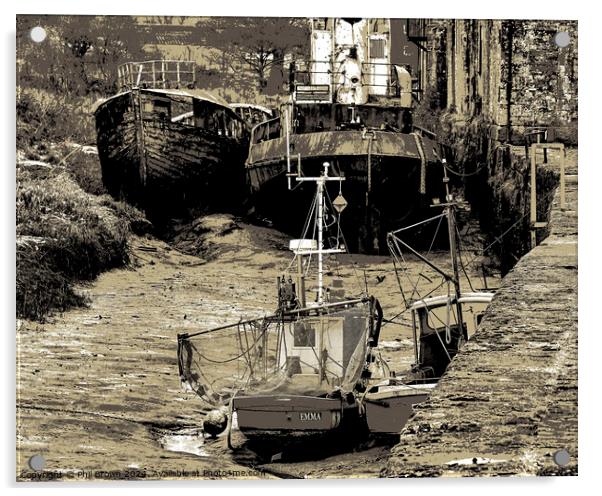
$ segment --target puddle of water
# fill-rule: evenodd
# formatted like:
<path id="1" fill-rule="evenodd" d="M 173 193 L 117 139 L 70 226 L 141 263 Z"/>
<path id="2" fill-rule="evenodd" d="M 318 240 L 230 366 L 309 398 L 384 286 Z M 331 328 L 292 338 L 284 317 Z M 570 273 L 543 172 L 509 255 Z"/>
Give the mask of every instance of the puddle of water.
<path id="1" fill-rule="evenodd" d="M 409 340 L 397 340 L 393 341 L 379 341 L 378 347 L 382 350 L 389 351 L 398 351 L 405 347 L 409 344 L 414 344 Z"/>
<path id="2" fill-rule="evenodd" d="M 486 464 L 503 463 L 508 461 L 504 459 L 496 459 L 480 457 L 475 457 L 473 458 L 469 458 L 458 460 L 454 460 L 447 462 L 447 465 L 473 465 Z"/>
<path id="3" fill-rule="evenodd" d="M 164 434 L 159 438 L 159 442 L 164 449 L 174 452 L 189 453 L 201 457 L 208 457 L 209 455 L 204 448 L 204 439 L 202 430 L 191 428 L 177 431 L 171 431 Z"/>

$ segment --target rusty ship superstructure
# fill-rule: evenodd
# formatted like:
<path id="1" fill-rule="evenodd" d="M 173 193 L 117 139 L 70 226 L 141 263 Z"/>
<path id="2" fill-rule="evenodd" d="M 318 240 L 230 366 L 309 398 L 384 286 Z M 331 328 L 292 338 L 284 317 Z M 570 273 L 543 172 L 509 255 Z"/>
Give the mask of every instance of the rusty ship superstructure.
<path id="1" fill-rule="evenodd" d="M 190 211 L 202 211 L 215 208 L 228 209 L 235 207 L 244 193 L 244 162 L 249 141 L 250 128 L 268 114 L 263 109 L 232 107 L 220 98 L 196 87 L 194 62 L 157 60 L 142 62 L 129 62 L 118 67 L 119 93 L 99 103 L 95 111 L 98 147 L 104 185 L 111 195 L 129 202 L 143 209 L 153 220 L 185 215 Z"/>
<path id="2" fill-rule="evenodd" d="M 290 70 L 290 100 L 280 107 L 279 116 L 253 127 L 246 167 L 247 180 L 253 205 L 258 215 L 269 218 L 276 226 L 295 233 L 303 226 L 304 217 L 302 196 L 312 194 L 308 188 L 296 187 L 291 179 L 301 170 L 310 175 L 317 175 L 324 160 L 330 162 L 335 172 L 346 177 L 352 214 L 348 214 L 343 230 L 348 233 L 347 244 L 352 251 L 367 252 L 382 252 L 386 250 L 386 232 L 415 215 L 421 207 L 426 207 L 440 185 L 440 150 L 433 137 L 413 126 L 412 119 L 414 100 L 411 67 L 392 63 L 391 19 L 332 18 L 313 18 L 311 22 L 311 60 L 292 62 Z M 282 195 L 287 181 L 294 194 L 287 197 Z"/>

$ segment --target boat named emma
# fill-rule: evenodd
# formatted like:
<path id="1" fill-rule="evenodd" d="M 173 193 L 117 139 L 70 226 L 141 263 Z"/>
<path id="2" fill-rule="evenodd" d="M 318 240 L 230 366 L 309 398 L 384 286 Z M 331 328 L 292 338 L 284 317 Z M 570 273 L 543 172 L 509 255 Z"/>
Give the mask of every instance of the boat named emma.
<path id="1" fill-rule="evenodd" d="M 472 336 L 493 296 L 492 292 L 461 291 L 461 273 L 466 273 L 459 251 L 459 238 L 455 221 L 456 204 L 448 190 L 443 212 L 416 224 L 388 233 L 388 244 L 395 262 L 395 271 L 406 306 L 399 315 L 408 311 L 412 314 L 415 365 L 400 375 L 391 371 L 379 345 L 383 316 L 379 302 L 363 288 L 361 294 L 346 297 L 336 277 L 324 268 L 326 257 L 346 251 L 340 229 L 341 212 L 348 207 L 342 193 L 330 203 L 325 186 L 333 183 L 341 190 L 346 177 L 329 175 L 329 165 L 325 164 L 320 176 L 301 176 L 294 178 L 297 183 L 314 183 L 317 189 L 302 239 L 291 240 L 289 247 L 295 255 L 286 272 L 278 281 L 278 306 L 273 314 L 211 329 L 178 335 L 178 359 L 180 379 L 187 389 L 194 391 L 211 411 L 204 422 L 205 433 L 216 435 L 228 429 L 228 440 L 236 427 L 249 441 L 248 446 L 255 451 L 278 453 L 289 448 L 312 445 L 307 441 L 318 440 L 322 445 L 332 439 L 355 445 L 370 435 L 398 436 L 417 404 L 426 399 L 464 343 Z M 444 220 L 447 225 L 451 269 L 437 266 L 402 239 L 402 235 L 431 222 L 437 225 L 433 239 L 439 235 Z M 410 297 L 406 299 L 401 280 L 402 276 L 409 277 L 407 267 L 398 272 L 399 262 L 409 255 L 415 255 L 443 279 L 428 295 L 417 294 L 418 285 L 413 281 L 405 288 L 413 288 Z M 307 288 L 308 273 L 313 266 L 317 281 Z M 444 295 L 431 296 L 440 287 Z M 332 280 L 326 283 L 327 273 Z"/>
<path id="2" fill-rule="evenodd" d="M 440 152 L 432 134 L 412 125 L 414 99 L 411 74 L 406 66 L 391 63 L 395 58 L 392 47 L 396 41 L 392 36 L 392 22 L 402 23 L 400 19 L 315 18 L 311 21 L 311 61 L 295 61 L 291 66 L 290 81 L 290 100 L 280 108 L 280 115 L 253 128 L 247 162 L 247 178 L 257 214 L 272 220 L 279 229 L 297 233 L 304 221 L 303 198 L 314 193 L 301 185 L 291 194 L 284 195 L 286 180 L 302 169 L 309 174 L 318 174 L 324 161 L 331 163 L 333 172 L 345 176 L 350 211 L 343 222 L 349 249 L 354 252 L 386 252 L 386 233 L 419 213 L 434 196 L 441 196 L 441 181 Z"/>
<path id="3" fill-rule="evenodd" d="M 185 214 L 190 209 L 232 208 L 242 195 L 244 186 L 244 166 L 251 124 L 263 120 L 257 114 L 269 115 L 267 109 L 253 109 L 231 108 L 225 101 L 203 90 L 195 88 L 195 70 L 193 62 L 159 60 L 142 62 L 129 62 L 118 67 L 119 93 L 101 102 L 95 110 L 98 147 L 104 185 L 110 194 L 142 208 L 153 219 L 164 219 Z M 245 112 L 254 119 L 244 119 Z"/>
<path id="4" fill-rule="evenodd" d="M 327 283 L 329 276 L 325 266 L 327 258 L 347 251 L 340 233 L 340 215 L 346 203 L 342 195 L 331 203 L 326 194 L 326 184 L 335 183 L 339 189 L 346 178 L 329 175 L 329 165 L 325 164 L 321 175 L 298 177 L 297 182 L 314 183 L 316 192 L 302 239 L 291 240 L 289 247 L 295 256 L 284 275 L 278 279 L 278 306 L 273 314 L 195 333 L 178 335 L 178 364 L 182 383 L 228 419 L 231 434 L 234 416 L 239 431 L 257 447 L 282 449 L 296 443 L 326 436 L 336 436 L 351 429 L 354 439 L 365 425 L 360 413 L 359 394 L 366 389 L 374 360 L 372 354 L 378 340 L 383 313 L 377 300 L 365 293 L 363 288 L 354 296 L 345 295 L 338 278 Z M 220 432 L 212 426 L 205 423 L 206 432 Z M 315 281 L 309 286 L 309 271 L 315 274 Z"/>

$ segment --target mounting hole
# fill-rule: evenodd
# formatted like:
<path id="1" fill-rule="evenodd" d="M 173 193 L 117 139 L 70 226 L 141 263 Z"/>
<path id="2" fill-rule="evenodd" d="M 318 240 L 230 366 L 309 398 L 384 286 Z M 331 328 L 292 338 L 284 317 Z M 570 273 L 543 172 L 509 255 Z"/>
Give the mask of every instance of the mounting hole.
<path id="1" fill-rule="evenodd" d="M 558 32 L 554 37 L 554 41 L 555 43 L 558 47 L 563 48 L 567 47 L 570 43 L 570 36 L 568 32 L 567 32 L 561 31 L 563 32 Z"/>
<path id="2" fill-rule="evenodd" d="M 34 455 L 29 459 L 28 464 L 31 469 L 35 471 L 42 471 L 45 465 L 45 460 L 43 456 L 39 454 L 35 454 L 37 455 Z"/>
<path id="3" fill-rule="evenodd" d="M 557 451 L 556 451 L 553 456 L 554 461 L 557 465 L 561 466 L 565 466 L 569 463 L 570 459 L 570 455 L 566 449 L 562 449 Z"/>
<path id="4" fill-rule="evenodd" d="M 35 26 L 30 32 L 30 36 L 33 41 L 37 43 L 39 43 L 45 40 L 47 35 L 46 31 L 43 27 L 39 26 Z"/>

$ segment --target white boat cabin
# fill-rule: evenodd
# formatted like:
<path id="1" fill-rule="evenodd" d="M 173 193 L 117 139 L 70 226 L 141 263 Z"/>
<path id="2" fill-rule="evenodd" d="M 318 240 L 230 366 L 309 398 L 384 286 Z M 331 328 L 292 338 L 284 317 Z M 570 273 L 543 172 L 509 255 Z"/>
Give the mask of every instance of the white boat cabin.
<path id="1" fill-rule="evenodd" d="M 307 316 L 285 323 L 282 330 L 279 346 L 279 365 L 281 370 L 286 370 L 291 382 L 299 386 L 317 387 L 326 386 L 330 388 L 341 386 L 358 375 L 364 363 L 370 325 L 369 318 L 370 304 L 359 306 L 321 315 Z"/>
<path id="2" fill-rule="evenodd" d="M 462 293 L 457 302 L 455 297 L 445 295 L 422 299 L 415 302 L 411 305 L 412 323 L 414 336 L 416 367 L 426 378 L 433 377 L 440 377 L 453 357 L 467 340 L 471 338 L 478 327 L 485 312 L 492 299 L 494 294 L 489 292 Z M 458 308 L 460 308 L 462 326 L 460 326 L 458 315 Z"/>

